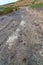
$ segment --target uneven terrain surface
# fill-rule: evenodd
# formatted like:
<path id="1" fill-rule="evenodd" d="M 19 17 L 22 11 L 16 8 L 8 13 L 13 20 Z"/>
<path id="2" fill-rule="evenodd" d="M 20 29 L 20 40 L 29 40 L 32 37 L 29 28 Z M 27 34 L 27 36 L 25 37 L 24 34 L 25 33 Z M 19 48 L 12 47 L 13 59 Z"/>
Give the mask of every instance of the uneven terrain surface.
<path id="1" fill-rule="evenodd" d="M 35 10 L 37 9 L 32 9 L 28 7 L 20 7 L 20 9 L 14 13 L 14 12 L 10 14 L 4 16 L 0 16 L 0 65 L 43 65 L 43 9 L 39 9 Z"/>

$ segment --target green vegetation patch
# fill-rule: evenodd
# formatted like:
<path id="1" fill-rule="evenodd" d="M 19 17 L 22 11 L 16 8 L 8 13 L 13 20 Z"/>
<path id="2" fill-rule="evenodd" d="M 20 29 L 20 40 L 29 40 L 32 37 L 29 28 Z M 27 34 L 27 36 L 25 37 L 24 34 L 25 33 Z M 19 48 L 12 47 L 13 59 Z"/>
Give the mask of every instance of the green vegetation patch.
<path id="1" fill-rule="evenodd" d="M 13 10 L 17 10 L 19 8 L 17 6 L 11 7 L 6 7 L 0 6 L 0 15 L 6 14 L 12 12 Z"/>
<path id="2" fill-rule="evenodd" d="M 31 4 L 30 7 L 33 8 L 39 8 L 43 7 L 43 4 Z"/>

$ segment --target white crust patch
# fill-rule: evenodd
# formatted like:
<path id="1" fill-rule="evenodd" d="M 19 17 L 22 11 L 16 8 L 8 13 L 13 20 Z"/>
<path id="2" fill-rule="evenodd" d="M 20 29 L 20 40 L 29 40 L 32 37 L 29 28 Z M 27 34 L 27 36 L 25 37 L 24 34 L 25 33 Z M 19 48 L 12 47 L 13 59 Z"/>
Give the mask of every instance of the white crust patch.
<path id="1" fill-rule="evenodd" d="M 20 24 L 21 26 L 25 25 L 25 21 L 22 20 Z"/>

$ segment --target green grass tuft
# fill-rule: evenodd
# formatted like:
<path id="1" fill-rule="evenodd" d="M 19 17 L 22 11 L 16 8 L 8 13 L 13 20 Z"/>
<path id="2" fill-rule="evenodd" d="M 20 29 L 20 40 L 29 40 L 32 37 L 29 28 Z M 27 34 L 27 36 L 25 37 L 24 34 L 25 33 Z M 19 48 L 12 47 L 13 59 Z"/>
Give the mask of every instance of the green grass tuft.
<path id="1" fill-rule="evenodd" d="M 32 8 L 39 8 L 43 7 L 43 4 L 33 4 L 29 6 Z"/>
<path id="2" fill-rule="evenodd" d="M 14 9 L 15 11 L 19 8 L 17 6 L 11 7 L 6 7 L 0 6 L 0 15 L 6 14 L 12 12 Z"/>

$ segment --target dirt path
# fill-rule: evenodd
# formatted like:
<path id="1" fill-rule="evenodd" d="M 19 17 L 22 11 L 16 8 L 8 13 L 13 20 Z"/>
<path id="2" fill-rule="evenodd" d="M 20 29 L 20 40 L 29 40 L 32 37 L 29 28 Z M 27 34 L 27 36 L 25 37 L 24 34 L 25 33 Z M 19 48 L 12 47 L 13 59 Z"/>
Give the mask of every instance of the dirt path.
<path id="1" fill-rule="evenodd" d="M 38 10 L 34 9 L 34 10 L 28 7 L 21 7 L 17 12 L 7 15 L 0 17 L 0 24 L 1 22 L 0 29 L 0 65 L 43 65 L 43 11 L 42 10 Z"/>

